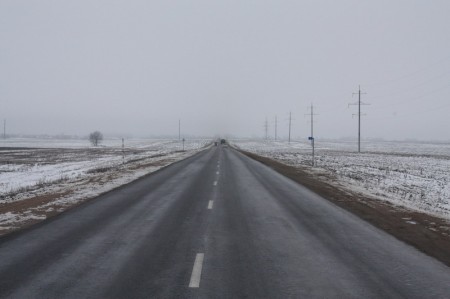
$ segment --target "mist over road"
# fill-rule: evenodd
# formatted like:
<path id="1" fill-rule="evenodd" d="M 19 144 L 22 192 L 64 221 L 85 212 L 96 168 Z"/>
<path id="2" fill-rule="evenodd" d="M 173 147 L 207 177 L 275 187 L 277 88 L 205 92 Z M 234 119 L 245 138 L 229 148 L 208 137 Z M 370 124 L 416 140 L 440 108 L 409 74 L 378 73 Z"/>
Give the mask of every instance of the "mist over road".
<path id="1" fill-rule="evenodd" d="M 24 231 L 0 238 L 0 298 L 289 298 L 447 298 L 450 293 L 450 268 L 408 246 L 263 165 L 226 146 L 218 145 L 134 182 Z"/>

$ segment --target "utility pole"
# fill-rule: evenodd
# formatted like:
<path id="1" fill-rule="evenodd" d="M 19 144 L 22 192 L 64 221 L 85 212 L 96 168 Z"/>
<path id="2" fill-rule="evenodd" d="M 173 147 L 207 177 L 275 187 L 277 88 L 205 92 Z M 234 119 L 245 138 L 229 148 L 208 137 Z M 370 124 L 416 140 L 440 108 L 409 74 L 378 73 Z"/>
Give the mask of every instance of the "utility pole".
<path id="1" fill-rule="evenodd" d="M 275 116 L 275 140 L 277 140 L 277 116 Z"/>
<path id="2" fill-rule="evenodd" d="M 291 111 L 289 114 L 289 130 L 288 141 L 290 144 L 291 136 Z"/>
<path id="3" fill-rule="evenodd" d="M 347 106 L 354 105 L 358 105 L 358 114 L 356 114 L 358 117 L 358 153 L 362 152 L 361 151 L 360 143 L 361 139 L 361 115 L 362 117 L 361 110 L 361 105 L 369 105 L 371 104 L 361 102 L 361 94 L 367 94 L 365 93 L 361 93 L 361 90 L 360 85 L 357 93 L 353 93 L 352 95 L 358 95 L 358 102 L 356 103 L 351 103 Z M 353 116 L 355 115 L 354 113 Z"/>
<path id="4" fill-rule="evenodd" d="M 265 131 L 265 138 L 267 141 L 268 137 L 268 122 L 267 117 L 266 117 L 264 125 Z"/>
<path id="5" fill-rule="evenodd" d="M 307 138 L 310 140 L 311 140 L 312 148 L 312 165 L 314 168 L 315 164 L 315 147 L 314 128 L 314 115 L 318 115 L 316 114 L 314 114 L 314 108 L 312 102 L 310 108 L 309 106 L 310 112 L 310 113 L 304 115 L 309 115 L 310 117 L 311 128 L 311 132 L 310 137 Z"/>
<path id="6" fill-rule="evenodd" d="M 179 119 L 179 142 L 181 139 L 181 119 Z"/>
<path id="7" fill-rule="evenodd" d="M 124 144 L 124 138 L 122 138 L 122 159 L 123 157 L 122 161 L 123 159 L 123 164 L 125 164 L 125 157 L 124 146 L 125 142 Z"/>

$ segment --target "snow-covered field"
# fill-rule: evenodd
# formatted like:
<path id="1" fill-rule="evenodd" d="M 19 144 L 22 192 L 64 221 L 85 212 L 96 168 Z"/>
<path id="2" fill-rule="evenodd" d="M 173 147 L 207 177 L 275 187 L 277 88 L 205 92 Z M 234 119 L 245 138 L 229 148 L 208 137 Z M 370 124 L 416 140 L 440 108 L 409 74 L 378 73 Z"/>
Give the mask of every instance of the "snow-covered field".
<path id="1" fill-rule="evenodd" d="M 122 152 L 122 140 L 105 140 L 99 148 L 90 147 L 86 140 L 20 139 L 7 139 L 0 141 L 0 198 L 4 199 L 10 195 L 21 193 L 36 186 L 75 179 L 95 172 L 114 168 L 133 161 L 165 156 L 177 152 L 181 153 L 183 146 L 181 142 L 168 140 L 128 140 Z M 203 147 L 209 141 L 203 140 L 190 140 L 185 143 L 185 150 L 189 152 Z"/>
<path id="2" fill-rule="evenodd" d="M 357 146 L 356 142 L 330 141 L 315 141 L 316 167 L 311 168 L 311 145 L 307 142 L 293 142 L 245 140 L 233 140 L 232 144 L 238 148 L 278 160 L 286 164 L 301 167 L 317 177 L 323 177 L 332 178 L 332 183 L 341 188 L 354 191 L 361 194 L 419 211 L 444 218 L 450 219 L 450 143 L 390 142 L 365 142 L 361 145 L 362 153 L 357 153 Z"/>
<path id="3" fill-rule="evenodd" d="M 100 147 L 92 148 L 86 140 L 23 139 L 0 140 L 0 232 L 19 226 L 23 221 L 44 219 L 49 215 L 62 211 L 69 207 L 82 201 L 96 196 L 132 181 L 144 175 L 199 152 L 210 144 L 212 140 L 186 140 L 183 152 L 183 145 L 180 141 L 140 139 L 125 140 L 125 145 L 122 150 L 122 139 L 115 139 L 105 140 Z M 38 198 L 40 202 L 25 209 L 20 202 L 28 202 Z M 11 207 L 20 206 L 14 211 L 10 211 Z"/>

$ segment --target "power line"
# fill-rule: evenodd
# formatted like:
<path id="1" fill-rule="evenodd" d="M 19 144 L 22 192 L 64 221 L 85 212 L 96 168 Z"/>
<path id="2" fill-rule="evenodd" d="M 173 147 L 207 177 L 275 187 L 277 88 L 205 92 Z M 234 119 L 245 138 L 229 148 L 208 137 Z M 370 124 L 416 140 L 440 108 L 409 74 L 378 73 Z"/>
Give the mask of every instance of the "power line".
<path id="1" fill-rule="evenodd" d="M 417 101 L 422 99 L 426 97 L 440 92 L 450 87 L 450 84 L 446 84 L 445 86 L 432 90 L 426 92 L 419 95 L 408 97 L 404 97 L 404 99 L 402 100 L 396 101 L 392 101 L 392 98 L 389 106 L 402 105 L 406 103 L 410 104 Z M 381 98 L 379 97 L 374 97 L 377 98 Z"/>
<path id="2" fill-rule="evenodd" d="M 378 82 L 366 84 L 371 87 L 381 86 L 379 85 L 385 85 L 398 82 L 407 78 L 415 76 L 415 75 L 424 73 L 427 70 L 432 68 L 433 66 L 442 64 L 442 63 L 450 58 L 450 56 L 446 56 L 446 57 L 440 59 L 426 66 L 406 74 L 399 77 L 384 81 L 385 82 Z"/>
<path id="3" fill-rule="evenodd" d="M 444 76 L 438 76 L 426 81 L 419 84 L 415 84 L 412 86 L 410 86 L 399 89 L 396 88 L 393 92 L 389 93 L 386 93 L 379 95 L 372 96 L 372 100 L 373 99 L 392 97 L 398 97 L 408 93 L 409 92 L 411 92 L 418 93 L 414 91 L 414 90 L 426 85 L 431 82 L 436 82 L 436 79 L 442 78 Z M 448 88 L 449 86 L 448 82 L 443 86 L 427 91 L 424 92 L 428 93 L 432 93 L 437 90 L 439 91 L 440 90 Z M 450 72 L 446 72 L 446 75 L 450 74 Z"/>
<path id="4" fill-rule="evenodd" d="M 358 116 L 358 153 L 360 153 L 360 148 L 361 130 L 361 105 L 369 105 L 371 104 L 361 102 L 361 94 L 367 94 L 365 93 L 361 93 L 361 90 L 360 85 L 358 91 L 359 92 L 351 94 L 353 95 L 357 94 L 358 96 L 358 102 L 356 103 L 351 103 L 347 106 L 354 105 L 358 105 L 358 114 L 355 115 L 359 115 Z"/>

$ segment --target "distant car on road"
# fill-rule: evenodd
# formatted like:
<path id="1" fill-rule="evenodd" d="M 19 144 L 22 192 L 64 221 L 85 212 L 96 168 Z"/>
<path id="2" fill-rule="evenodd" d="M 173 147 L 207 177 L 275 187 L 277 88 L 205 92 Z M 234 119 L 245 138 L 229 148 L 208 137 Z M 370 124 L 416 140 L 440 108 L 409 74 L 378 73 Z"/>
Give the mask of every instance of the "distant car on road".
<path id="1" fill-rule="evenodd" d="M 225 139 L 221 139 L 221 144 L 226 144 L 226 140 Z"/>

